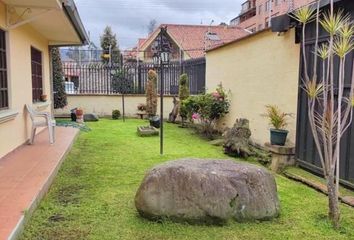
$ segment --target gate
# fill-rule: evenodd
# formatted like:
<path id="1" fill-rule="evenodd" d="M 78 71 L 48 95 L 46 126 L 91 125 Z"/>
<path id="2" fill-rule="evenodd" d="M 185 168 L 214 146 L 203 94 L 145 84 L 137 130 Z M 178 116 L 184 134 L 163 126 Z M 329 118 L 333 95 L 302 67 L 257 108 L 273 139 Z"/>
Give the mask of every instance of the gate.
<path id="1" fill-rule="evenodd" d="M 315 173 L 322 175 L 321 164 L 319 157 L 313 138 L 307 114 L 307 95 L 302 86 L 301 76 L 305 73 L 301 63 L 301 67 L 300 72 L 298 110 L 296 149 L 296 157 L 300 166 Z M 351 126 L 342 138 L 341 148 L 340 173 L 341 182 L 345 185 L 350 187 L 354 187 L 354 123 Z M 314 24 L 308 26 L 307 34 L 308 38 L 305 43 L 306 45 L 305 49 L 309 68 L 309 74 L 312 74 L 312 70 L 314 65 L 314 55 L 313 55 L 315 43 L 315 27 Z M 349 95 L 351 79 L 354 77 L 353 74 L 354 55 L 352 51 L 347 57 L 345 79 L 345 94 Z M 344 9 L 353 16 L 354 12 L 354 1 L 343 1 L 335 5 L 337 9 Z M 322 29 L 320 36 L 320 42 L 326 42 L 329 38 Z M 318 68 L 317 72 L 320 78 L 322 74 L 322 63 L 320 59 L 319 60 Z M 339 59 L 335 57 L 335 69 L 339 69 Z"/>

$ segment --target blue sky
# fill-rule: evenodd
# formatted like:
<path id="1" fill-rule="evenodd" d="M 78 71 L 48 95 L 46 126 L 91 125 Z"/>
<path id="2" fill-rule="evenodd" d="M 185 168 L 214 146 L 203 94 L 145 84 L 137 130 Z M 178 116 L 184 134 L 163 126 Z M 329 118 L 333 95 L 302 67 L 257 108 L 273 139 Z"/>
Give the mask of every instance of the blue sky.
<path id="1" fill-rule="evenodd" d="M 92 41 L 99 46 L 99 37 L 106 25 L 110 25 L 117 35 L 121 50 L 134 46 L 138 38 L 144 37 L 148 34 L 147 26 L 151 19 L 155 19 L 159 23 L 196 24 L 209 24 L 213 19 L 215 24 L 222 22 L 228 22 L 239 14 L 241 5 L 244 0 L 221 0 L 217 1 L 213 0 L 98 0 L 75 0 L 78 9 L 86 29 L 90 34 Z"/>

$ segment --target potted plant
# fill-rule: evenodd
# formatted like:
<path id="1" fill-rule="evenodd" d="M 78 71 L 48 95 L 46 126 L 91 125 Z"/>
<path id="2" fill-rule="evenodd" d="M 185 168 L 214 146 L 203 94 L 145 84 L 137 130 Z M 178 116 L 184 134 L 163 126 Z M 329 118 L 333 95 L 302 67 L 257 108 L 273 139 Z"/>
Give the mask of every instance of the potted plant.
<path id="1" fill-rule="evenodd" d="M 40 101 L 42 102 L 46 102 L 47 100 L 47 95 L 46 94 L 42 94 L 40 97 Z"/>
<path id="2" fill-rule="evenodd" d="M 79 108 L 78 107 L 75 111 L 76 117 L 76 122 L 81 123 L 83 123 L 83 116 L 84 114 L 83 109 Z"/>
<path id="3" fill-rule="evenodd" d="M 270 126 L 274 127 L 270 129 L 270 141 L 272 145 L 278 145 L 283 146 L 285 145 L 288 133 L 288 130 L 285 129 L 288 123 L 287 122 L 287 117 L 291 115 L 292 114 L 282 112 L 276 105 L 267 105 L 266 108 L 266 112 L 265 116 L 269 119 Z"/>
<path id="4" fill-rule="evenodd" d="M 141 103 L 141 105 L 140 103 L 137 107 L 138 111 L 143 112 L 147 111 L 146 110 L 146 104 Z"/>

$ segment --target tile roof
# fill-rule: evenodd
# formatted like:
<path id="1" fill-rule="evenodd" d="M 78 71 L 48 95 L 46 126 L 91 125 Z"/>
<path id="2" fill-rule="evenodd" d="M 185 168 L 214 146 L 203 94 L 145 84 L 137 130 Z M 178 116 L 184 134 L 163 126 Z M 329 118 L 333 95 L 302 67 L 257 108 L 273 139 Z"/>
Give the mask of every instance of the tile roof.
<path id="1" fill-rule="evenodd" d="M 216 26 L 200 25 L 190 25 L 168 24 L 162 24 L 161 26 L 167 26 L 167 32 L 176 43 L 192 58 L 196 58 L 203 57 L 205 53 L 205 50 L 230 42 L 243 37 L 249 34 L 244 30 L 234 26 L 227 26 L 220 25 Z M 141 45 L 142 49 L 146 49 L 150 45 L 152 41 L 156 36 L 160 28 L 157 28 L 154 33 L 151 34 Z M 216 34 L 218 40 L 206 40 L 206 35 L 209 31 L 212 33 Z"/>

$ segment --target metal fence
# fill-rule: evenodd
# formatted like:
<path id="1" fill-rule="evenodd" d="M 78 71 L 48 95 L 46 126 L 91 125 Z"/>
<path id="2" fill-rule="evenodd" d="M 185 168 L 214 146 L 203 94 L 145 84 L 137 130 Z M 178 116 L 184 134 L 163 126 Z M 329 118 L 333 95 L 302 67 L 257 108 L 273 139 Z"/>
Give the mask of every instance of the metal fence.
<path id="1" fill-rule="evenodd" d="M 159 80 L 161 75 L 161 70 L 150 63 L 128 63 L 121 65 L 114 65 L 104 64 L 100 62 L 89 62 L 79 64 L 75 62 L 63 62 L 63 65 L 66 81 L 65 85 L 67 94 L 88 94 L 107 95 L 124 94 L 144 94 L 149 70 L 155 69 L 159 75 Z M 205 58 L 200 59 L 195 59 L 181 62 L 172 62 L 162 70 L 164 82 L 164 94 L 169 95 L 177 95 L 179 78 L 182 73 L 186 73 L 189 77 L 190 90 L 191 94 L 200 94 L 205 92 Z"/>

